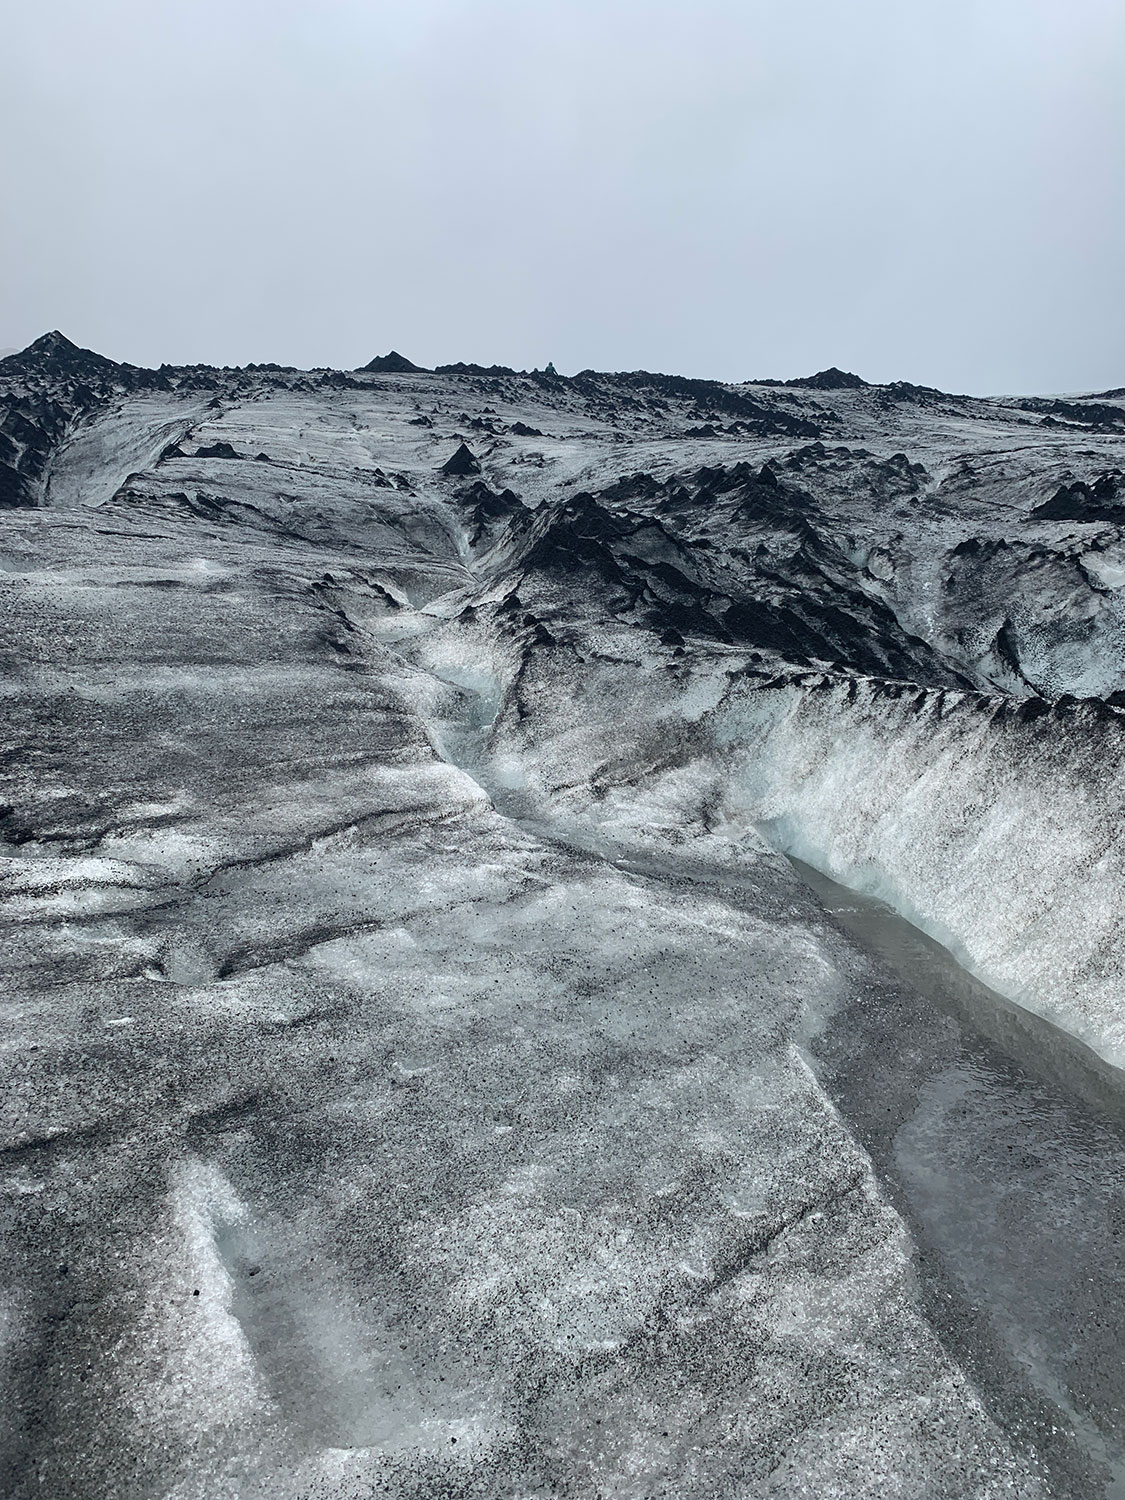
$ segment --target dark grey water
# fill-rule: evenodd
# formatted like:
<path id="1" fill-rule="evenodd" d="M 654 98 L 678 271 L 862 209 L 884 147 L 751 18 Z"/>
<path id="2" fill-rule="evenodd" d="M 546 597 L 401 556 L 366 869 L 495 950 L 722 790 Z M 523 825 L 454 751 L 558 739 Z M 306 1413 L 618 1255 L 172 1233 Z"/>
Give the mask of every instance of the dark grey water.
<path id="1" fill-rule="evenodd" d="M 918 1239 L 924 1288 L 935 1327 L 975 1379 L 987 1404 L 1004 1427 L 1037 1450 L 1058 1494 L 1121 1499 L 1125 1489 L 1125 1077 L 1067 1034 L 1003 999 L 964 971 L 950 953 L 880 902 L 857 895 L 795 859 L 794 866 L 838 924 L 877 962 L 871 992 L 834 1015 L 816 1046 L 819 1073 L 871 1156 Z"/>

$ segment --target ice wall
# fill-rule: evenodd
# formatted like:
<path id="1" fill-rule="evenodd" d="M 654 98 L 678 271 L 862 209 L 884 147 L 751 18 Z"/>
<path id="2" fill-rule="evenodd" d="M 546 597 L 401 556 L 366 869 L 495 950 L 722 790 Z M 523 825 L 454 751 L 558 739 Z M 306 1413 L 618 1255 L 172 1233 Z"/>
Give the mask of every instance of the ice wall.
<path id="1" fill-rule="evenodd" d="M 763 690 L 746 683 L 730 692 L 712 724 L 717 749 L 730 753 L 728 811 L 758 823 L 777 844 L 854 888 L 879 896 L 947 945 L 989 985 L 1069 1030 L 1117 1064 L 1125 1064 L 1125 1015 L 1119 906 L 1125 871 L 1120 834 L 1125 785 L 1120 759 L 1125 717 L 1097 703 L 1011 704 L 972 695 L 936 693 L 869 681 L 828 679 Z"/>
<path id="2" fill-rule="evenodd" d="M 855 889 L 879 897 L 948 947 L 988 985 L 1068 1030 L 1116 1065 L 1125 1065 L 1125 990 L 1119 914 L 1125 859 L 1120 832 L 1125 805 L 1125 714 L 1094 701 L 1024 702 L 830 674 L 776 677 L 721 661 L 571 662 L 563 652 L 543 652 L 524 667 L 493 740 L 497 763 L 519 762 L 526 776 L 526 797 L 630 843 L 690 842 L 711 860 L 752 863 L 762 856 L 756 833 Z"/>

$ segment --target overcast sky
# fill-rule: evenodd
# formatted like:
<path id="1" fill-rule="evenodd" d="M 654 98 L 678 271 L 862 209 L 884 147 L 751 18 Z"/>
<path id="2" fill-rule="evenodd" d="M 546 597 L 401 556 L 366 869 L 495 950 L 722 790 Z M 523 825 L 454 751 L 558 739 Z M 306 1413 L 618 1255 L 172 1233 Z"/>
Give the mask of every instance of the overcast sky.
<path id="1" fill-rule="evenodd" d="M 1125 5 L 1118 0 L 235 0 L 11 0 L 4 7 L 0 100 L 0 346 L 22 346 L 50 327 L 120 360 L 354 366 L 393 346 L 424 365 L 461 359 L 563 370 L 645 368 L 730 379 L 804 374 L 834 363 L 876 380 L 903 378 L 965 392 L 1079 390 L 1125 383 Z"/>

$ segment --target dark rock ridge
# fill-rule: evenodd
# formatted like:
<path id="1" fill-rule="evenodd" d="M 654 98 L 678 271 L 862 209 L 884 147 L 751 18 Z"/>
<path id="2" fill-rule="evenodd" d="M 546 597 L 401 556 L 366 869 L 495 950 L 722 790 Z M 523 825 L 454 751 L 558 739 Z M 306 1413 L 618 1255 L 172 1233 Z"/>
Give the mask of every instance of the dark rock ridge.
<path id="1" fill-rule="evenodd" d="M 484 366 L 477 363 L 455 362 L 435 367 L 435 373 L 449 375 L 506 376 L 513 376 L 527 373 L 517 371 L 511 367 L 499 365 Z"/>
<path id="2" fill-rule="evenodd" d="M 1053 399 L 1049 400 L 1029 400 L 1022 403 L 1024 410 L 1043 414 L 1045 424 L 1053 424 L 1060 418 L 1067 423 L 1081 425 L 1092 430 L 1119 431 L 1125 429 L 1125 407 L 1092 400 L 1072 401 Z"/>

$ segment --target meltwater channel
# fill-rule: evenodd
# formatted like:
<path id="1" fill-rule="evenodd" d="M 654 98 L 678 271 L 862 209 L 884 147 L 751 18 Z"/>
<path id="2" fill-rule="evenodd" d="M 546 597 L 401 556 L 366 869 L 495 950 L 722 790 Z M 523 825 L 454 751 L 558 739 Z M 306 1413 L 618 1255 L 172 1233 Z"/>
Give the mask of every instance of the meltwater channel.
<path id="1" fill-rule="evenodd" d="M 952 1352 L 972 1375 L 998 1421 L 1037 1450 L 1065 1494 L 1125 1498 L 1125 1076 L 1068 1034 L 994 993 L 964 970 L 949 952 L 885 905 L 840 885 L 805 863 L 790 861 L 835 921 L 874 959 L 879 988 L 834 1014 L 815 1046 L 817 1070 L 914 1232 L 929 1316 Z"/>

